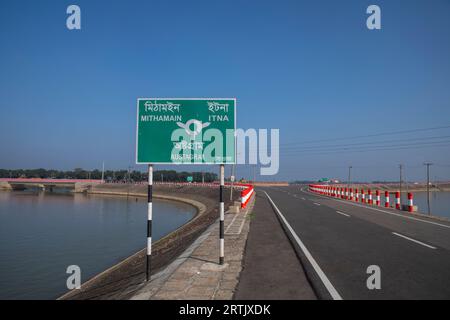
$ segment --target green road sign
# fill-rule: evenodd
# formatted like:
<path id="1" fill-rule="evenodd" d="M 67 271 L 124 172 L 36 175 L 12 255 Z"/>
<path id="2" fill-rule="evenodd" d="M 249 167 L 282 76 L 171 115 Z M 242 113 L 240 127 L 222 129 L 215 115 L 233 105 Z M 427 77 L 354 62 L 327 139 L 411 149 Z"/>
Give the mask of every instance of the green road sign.
<path id="1" fill-rule="evenodd" d="M 230 164 L 235 163 L 236 145 L 235 139 L 236 119 L 236 99 L 222 98 L 138 98 L 137 103 L 136 157 L 136 164 Z"/>
<path id="2" fill-rule="evenodd" d="M 187 178 L 187 182 L 193 182 L 193 177 L 192 176 L 188 176 Z"/>

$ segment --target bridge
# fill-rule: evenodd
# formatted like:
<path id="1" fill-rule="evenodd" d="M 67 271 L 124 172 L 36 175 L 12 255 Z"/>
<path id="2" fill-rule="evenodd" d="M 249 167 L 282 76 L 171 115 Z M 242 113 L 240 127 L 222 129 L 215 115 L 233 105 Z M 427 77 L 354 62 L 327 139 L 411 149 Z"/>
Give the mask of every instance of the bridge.
<path id="1" fill-rule="evenodd" d="M 31 178 L 0 178 L 0 189 L 15 190 L 21 190 L 29 188 L 38 188 L 44 190 L 49 190 L 51 191 L 55 188 L 68 188 L 73 189 L 77 192 L 84 191 L 91 187 L 93 185 L 102 183 L 102 180 L 84 179 L 53 179 Z"/>

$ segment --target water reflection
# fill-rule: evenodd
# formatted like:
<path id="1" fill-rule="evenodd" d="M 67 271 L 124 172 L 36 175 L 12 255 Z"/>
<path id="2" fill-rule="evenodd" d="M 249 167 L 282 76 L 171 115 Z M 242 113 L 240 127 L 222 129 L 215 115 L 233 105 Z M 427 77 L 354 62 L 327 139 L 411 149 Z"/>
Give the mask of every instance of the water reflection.
<path id="1" fill-rule="evenodd" d="M 0 192 L 0 299 L 55 298 L 65 292 L 66 267 L 74 263 L 82 268 L 82 282 L 146 246 L 146 237 L 147 204 L 145 199 L 107 196 L 99 196 L 58 192 L 48 193 L 35 190 L 18 191 Z M 154 200 L 154 241 L 189 221 L 196 212 L 192 206 L 174 202 Z"/>

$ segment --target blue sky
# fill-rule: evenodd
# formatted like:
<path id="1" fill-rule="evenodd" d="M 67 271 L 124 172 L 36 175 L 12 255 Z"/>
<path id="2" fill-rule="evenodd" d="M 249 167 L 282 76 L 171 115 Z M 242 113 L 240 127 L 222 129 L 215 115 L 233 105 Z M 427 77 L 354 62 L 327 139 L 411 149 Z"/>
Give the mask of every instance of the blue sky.
<path id="1" fill-rule="evenodd" d="M 336 152 L 331 147 L 336 144 L 365 143 L 369 146 L 386 140 L 419 141 L 415 139 L 450 136 L 450 128 L 359 138 L 360 136 L 450 125 L 450 2 L 442 0 L 423 1 L 101 1 L 14 1 L 0 2 L 0 168 L 100 168 L 104 158 L 107 168 L 119 169 L 134 165 L 136 97 L 236 97 L 238 102 L 238 128 L 279 128 L 282 145 L 279 176 L 264 178 L 285 180 L 327 177 L 346 178 L 348 164 L 352 165 L 354 178 L 362 180 L 397 179 L 399 163 L 405 163 L 407 179 L 424 179 L 423 161 L 433 161 L 432 178 L 450 179 L 450 145 L 412 147 L 395 150 Z M 371 4 L 380 5 L 382 14 L 382 30 L 369 31 L 366 27 L 366 7 Z M 75 3 L 81 7 L 82 31 L 69 31 L 66 27 L 66 7 Z M 247 167 L 239 167 L 237 175 L 249 177 L 251 170 Z M 287 151 L 286 144 L 295 145 L 294 151 Z M 329 140 L 342 137 L 355 139 Z M 329 152 L 310 152 L 317 149 Z"/>

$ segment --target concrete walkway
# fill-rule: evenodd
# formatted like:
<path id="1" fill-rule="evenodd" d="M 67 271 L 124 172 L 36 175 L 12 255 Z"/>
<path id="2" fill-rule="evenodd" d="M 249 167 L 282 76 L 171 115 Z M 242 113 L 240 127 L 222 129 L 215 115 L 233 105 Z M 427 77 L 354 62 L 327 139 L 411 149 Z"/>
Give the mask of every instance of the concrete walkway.
<path id="1" fill-rule="evenodd" d="M 234 299 L 246 299 L 255 300 L 278 299 L 288 300 L 297 299 L 317 299 L 315 294 L 307 279 L 303 267 L 298 258 L 275 213 L 263 192 L 258 192 L 254 212 L 254 216 L 251 220 L 250 228 L 243 263 L 243 269 Z"/>
<path id="2" fill-rule="evenodd" d="M 225 218 L 225 262 L 223 266 L 218 265 L 219 249 L 219 225 L 218 221 L 211 226 L 178 258 L 162 271 L 152 276 L 151 282 L 143 286 L 131 299 L 136 300 L 184 299 L 203 300 L 219 299 L 224 300 L 232 299 L 237 285 L 242 266 L 242 261 L 249 228 L 249 214 L 252 210 L 254 201 L 252 199 L 247 209 L 237 214 L 226 213 Z"/>

